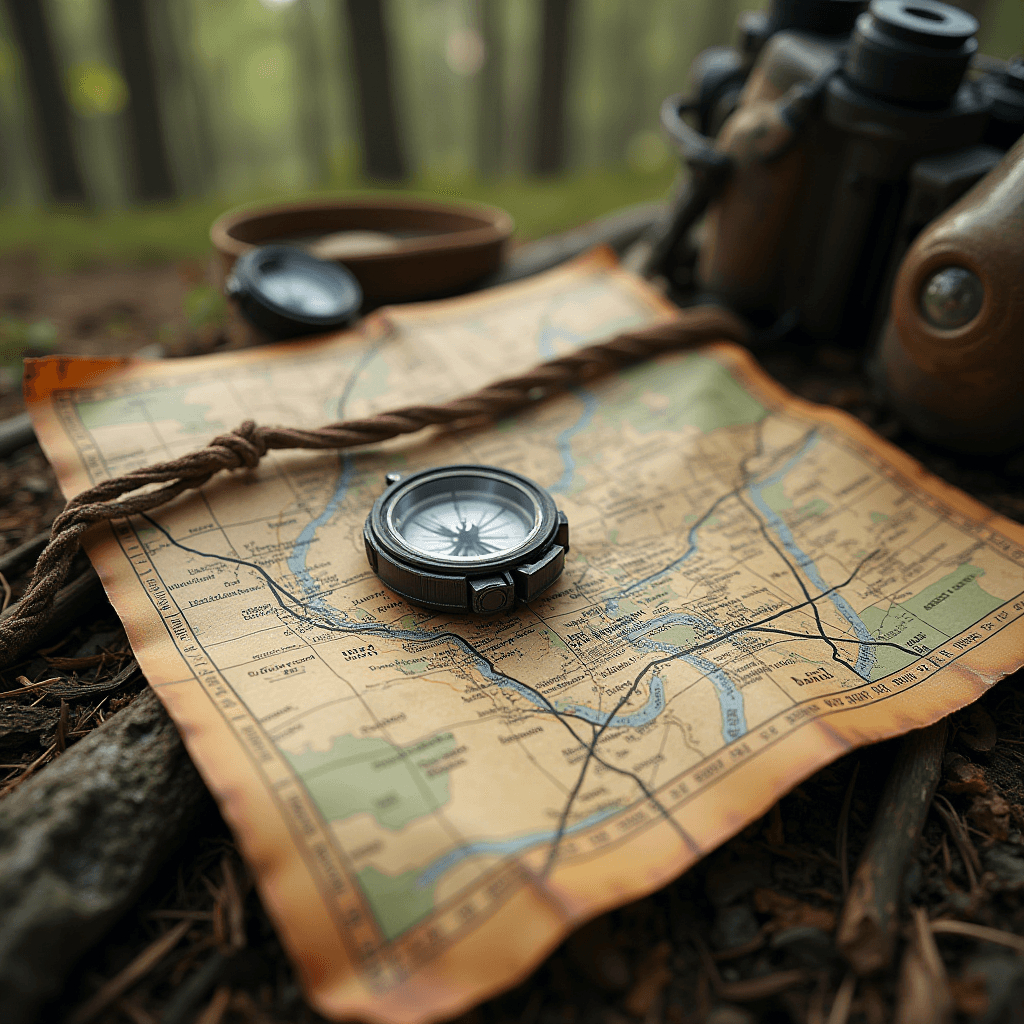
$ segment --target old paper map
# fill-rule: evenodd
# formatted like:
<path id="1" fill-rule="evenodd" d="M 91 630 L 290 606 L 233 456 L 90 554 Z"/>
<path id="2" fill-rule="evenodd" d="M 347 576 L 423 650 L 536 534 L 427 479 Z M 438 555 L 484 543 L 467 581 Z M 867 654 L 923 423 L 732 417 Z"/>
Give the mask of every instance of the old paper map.
<path id="1" fill-rule="evenodd" d="M 453 1014 L 519 979 L 580 921 L 660 887 L 766 810 L 795 783 L 852 747 L 925 725 L 972 700 L 1024 660 L 1024 530 L 949 487 L 849 417 L 787 396 L 741 349 L 723 344 L 638 365 L 485 429 L 421 438 L 348 455 L 277 454 L 155 514 L 94 532 L 90 552 L 148 678 L 164 700 L 259 878 L 260 890 L 316 1006 L 329 1016 L 409 1024 Z M 25 384 L 38 432 L 68 495 L 110 475 L 188 451 L 245 419 L 309 426 L 419 400 L 447 398 L 587 342 L 670 314 L 657 295 L 600 254 L 524 283 L 450 302 L 395 308 L 330 339 L 196 359 L 150 363 L 50 358 L 30 363 Z M 387 472 L 458 462 L 489 463 L 524 473 L 551 491 L 571 522 L 571 548 L 563 577 L 533 605 L 494 619 L 445 617 L 411 606 L 382 587 L 368 568 L 360 530 Z"/>

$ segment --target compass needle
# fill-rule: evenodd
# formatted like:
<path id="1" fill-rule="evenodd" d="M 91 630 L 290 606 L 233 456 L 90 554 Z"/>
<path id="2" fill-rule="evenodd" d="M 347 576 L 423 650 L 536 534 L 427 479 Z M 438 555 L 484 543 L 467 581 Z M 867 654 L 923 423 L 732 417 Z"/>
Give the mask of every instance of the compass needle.
<path id="1" fill-rule="evenodd" d="M 552 583 L 562 571 L 567 543 L 567 522 L 547 493 L 519 474 L 487 466 L 455 466 L 419 471 L 406 478 L 393 480 L 368 516 L 364 532 L 370 564 L 387 585 L 411 601 L 446 612 L 471 611 L 490 613 L 510 609 L 519 601 L 529 601 Z"/>
<path id="2" fill-rule="evenodd" d="M 495 522 L 500 517 L 508 512 L 508 508 L 501 507 L 490 519 L 480 525 L 481 530 L 485 527 Z"/>

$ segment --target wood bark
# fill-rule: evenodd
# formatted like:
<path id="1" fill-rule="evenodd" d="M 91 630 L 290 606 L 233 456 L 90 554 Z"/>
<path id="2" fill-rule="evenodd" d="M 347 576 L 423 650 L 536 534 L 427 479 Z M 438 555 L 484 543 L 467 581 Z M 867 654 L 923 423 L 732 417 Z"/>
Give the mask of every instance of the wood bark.
<path id="1" fill-rule="evenodd" d="M 33 114 L 33 119 L 49 195 L 57 202 L 86 203 L 87 197 L 83 177 L 72 134 L 72 115 L 62 84 L 62 75 L 57 59 L 50 29 L 41 0 L 6 0 L 7 20 L 20 52 Z"/>
<path id="2" fill-rule="evenodd" d="M 367 177 L 389 181 L 402 181 L 408 176 L 408 164 L 400 128 L 390 46 L 386 25 L 383 0 L 345 0 L 344 6 L 349 32 L 349 52 L 354 78 L 355 94 L 362 153 L 362 170 Z"/>
<path id="3" fill-rule="evenodd" d="M 946 735 L 946 721 L 942 721 L 930 727 L 910 733 L 903 740 L 888 779 L 864 850 L 854 875 L 836 935 L 836 944 L 858 975 L 869 975 L 885 968 L 892 960 L 899 921 L 899 903 L 905 868 L 920 835 L 939 780 Z"/>
<path id="4" fill-rule="evenodd" d="M 531 168 L 534 173 L 541 175 L 555 174 L 565 170 L 567 148 L 566 141 L 570 45 L 570 37 L 574 0 L 543 0 L 542 8 L 540 49 L 534 141 Z"/>
<path id="5" fill-rule="evenodd" d="M 149 14 L 145 0 L 107 0 L 108 16 L 120 67 L 129 88 L 129 100 L 126 110 L 128 152 L 130 157 L 133 187 L 137 198 L 141 200 L 160 200 L 174 198 L 175 190 L 171 174 L 152 41 Z"/>
<path id="6" fill-rule="evenodd" d="M 154 875 L 212 803 L 183 747 L 177 732 L 155 694 L 148 689 L 129 705 L 0 802 L 0 1019 L 6 1024 L 33 1024 L 46 1002 L 57 996 L 73 964 L 138 899 Z"/>

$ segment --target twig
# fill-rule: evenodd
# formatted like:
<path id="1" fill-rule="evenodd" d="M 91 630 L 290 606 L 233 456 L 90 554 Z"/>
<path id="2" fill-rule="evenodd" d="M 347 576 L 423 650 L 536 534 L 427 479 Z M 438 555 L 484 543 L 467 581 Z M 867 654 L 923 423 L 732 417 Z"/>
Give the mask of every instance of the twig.
<path id="1" fill-rule="evenodd" d="M 722 978 L 714 959 L 706 945 L 699 935 L 692 933 L 691 938 L 705 969 L 713 990 L 722 999 L 728 1002 L 748 1002 L 765 999 L 807 982 L 810 976 L 802 969 L 786 970 L 747 979 L 729 982 Z"/>
<path id="2" fill-rule="evenodd" d="M 232 952 L 239 950 L 245 947 L 247 940 L 244 921 L 244 904 L 235 877 L 229 856 L 226 852 L 222 857 L 221 868 L 224 883 L 222 891 L 224 899 L 228 933 L 229 947 Z"/>
<path id="3" fill-rule="evenodd" d="M 942 1024 L 952 1020 L 953 1006 L 944 965 L 929 927 L 927 911 L 922 907 L 913 907 L 912 912 L 912 935 L 901 965 L 895 1019 L 896 1024 Z"/>
<path id="4" fill-rule="evenodd" d="M 57 754 L 63 754 L 66 748 L 66 743 L 68 728 L 68 705 L 66 701 L 62 699 L 60 705 L 60 713 L 55 738 L 55 744 Z"/>
<path id="5" fill-rule="evenodd" d="M 939 779 L 947 726 L 944 720 L 930 727 L 913 732 L 904 738 L 883 792 L 867 843 L 853 877 L 837 930 L 836 944 L 856 973 L 863 976 L 882 969 L 891 962 L 897 929 L 897 910 L 905 866 L 923 827 Z"/>
<path id="6" fill-rule="evenodd" d="M 0 697 L 6 697 L 18 695 L 36 690 L 44 686 L 48 686 L 63 681 L 58 677 L 54 677 L 38 681 L 34 683 L 27 682 L 27 677 L 23 676 L 19 676 L 16 681 L 26 680 L 25 684 L 18 688 L 0 693 Z"/>
<path id="7" fill-rule="evenodd" d="M 11 600 L 12 592 L 11 587 L 2 571 L 0 571 L 0 587 L 1 585 L 4 593 L 2 604 L 0 604 L 0 615 L 6 610 Z"/>
<path id="8" fill-rule="evenodd" d="M 828 981 L 828 973 L 821 970 L 818 974 L 817 983 L 809 998 L 805 1020 L 805 1024 L 826 1024 L 825 1011 L 825 998 Z"/>
<path id="9" fill-rule="evenodd" d="M 127 996 L 123 996 L 115 1002 L 115 1008 L 128 1017 L 132 1022 L 132 1024 L 160 1024 L 160 1022 L 133 999 Z"/>
<path id="10" fill-rule="evenodd" d="M 208 1005 L 195 1020 L 195 1024 L 220 1024 L 231 1000 L 233 990 L 227 985 L 221 985 L 215 991 Z"/>
<path id="11" fill-rule="evenodd" d="M 119 973 L 102 985 L 98 991 L 78 1007 L 67 1019 L 66 1024 L 88 1024 L 103 1010 L 149 973 L 177 944 L 191 926 L 190 922 L 182 921 L 152 943 Z"/>
<path id="12" fill-rule="evenodd" d="M 979 884 L 978 880 L 983 870 L 979 856 L 970 839 L 965 827 L 958 814 L 946 798 L 940 794 L 935 796 L 934 807 L 944 822 L 961 856 L 967 874 L 971 892 L 976 894 Z"/>
<path id="13" fill-rule="evenodd" d="M 838 824 L 837 833 L 836 853 L 840 866 L 843 897 L 846 897 L 849 891 L 848 836 L 849 818 L 855 786 L 859 772 L 860 760 L 857 760 L 852 773 L 845 793 Z"/>
<path id="14" fill-rule="evenodd" d="M 56 749 L 56 744 L 52 744 L 49 748 L 34 761 L 18 776 L 6 784 L 0 791 L 0 798 L 4 797 L 15 789 L 31 775 L 32 775 L 39 766 L 43 764 Z"/>
<path id="15" fill-rule="evenodd" d="M 931 922 L 931 931 L 936 934 L 949 934 L 963 936 L 1004 946 L 1024 955 L 1024 937 L 1005 931 L 982 925 L 956 920 L 936 920 Z"/>
<path id="16" fill-rule="evenodd" d="M 827 1020 L 827 1024 L 846 1024 L 849 1017 L 852 1001 L 856 988 L 857 978 L 853 971 L 848 971 L 838 989 Z"/>

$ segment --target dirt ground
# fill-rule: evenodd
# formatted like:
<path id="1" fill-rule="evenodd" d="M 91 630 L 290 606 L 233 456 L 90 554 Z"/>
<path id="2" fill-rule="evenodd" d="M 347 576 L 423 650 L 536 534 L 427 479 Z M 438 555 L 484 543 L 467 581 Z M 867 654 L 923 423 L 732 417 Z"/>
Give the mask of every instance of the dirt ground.
<path id="1" fill-rule="evenodd" d="M 464 1015 L 465 1024 L 744 1024 L 793 1021 L 797 1024 L 876 1024 L 950 1019 L 990 1024 L 1024 1019 L 1024 673 L 999 683 L 979 704 L 954 717 L 949 728 L 942 781 L 903 881 L 899 939 L 891 962 L 866 980 L 852 974 L 834 944 L 835 927 L 900 741 L 859 750 L 813 776 L 752 825 L 673 885 L 594 921 L 563 945 L 522 985 Z M 127 968 L 136 980 L 97 1008 L 90 1021 L 156 1024 L 318 1021 L 308 1008 L 228 831 L 211 802 L 202 823 L 163 868 L 143 898 L 80 963 L 61 997 L 40 1019 L 58 1023 Z M 28 259 L 0 265 L 0 314 L 21 323 L 50 322 L 63 350 L 96 354 L 124 353 L 157 343 L 172 351 L 201 351 L 222 344 L 215 316 L 186 307 L 205 301 L 206 268 L 195 266 L 102 270 L 62 277 L 42 271 Z M 985 460 L 953 457 L 911 439 L 876 401 L 854 355 L 777 349 L 761 357 L 769 373 L 806 398 L 847 409 L 908 450 L 931 469 L 1011 518 L 1024 522 L 1024 457 Z M 123 631 L 108 604 L 100 601 L 55 647 L 0 677 L 0 692 L 60 670 L 69 679 L 111 679 L 131 658 Z M 34 445 L 0 462 L 0 556 L 40 532 L 61 506 L 47 462 Z M 24 712 L 28 726 L 0 731 L 0 797 L 56 756 L 57 711 L 53 700 L 30 693 L 5 699 Z M 142 683 L 137 679 L 103 700 L 74 702 L 61 729 L 67 747 L 132 700 Z M 190 923 L 176 946 L 142 971 L 139 957 L 182 920 Z M 9 384 L 0 394 L 0 417 L 19 409 L 18 388 Z M 25 568 L 12 575 L 9 599 L 16 599 L 26 581 Z"/>

